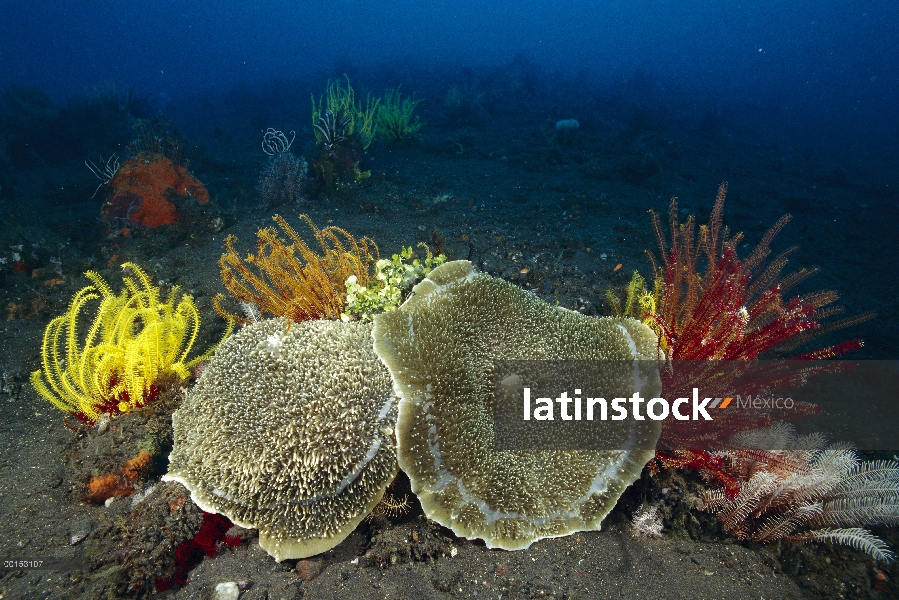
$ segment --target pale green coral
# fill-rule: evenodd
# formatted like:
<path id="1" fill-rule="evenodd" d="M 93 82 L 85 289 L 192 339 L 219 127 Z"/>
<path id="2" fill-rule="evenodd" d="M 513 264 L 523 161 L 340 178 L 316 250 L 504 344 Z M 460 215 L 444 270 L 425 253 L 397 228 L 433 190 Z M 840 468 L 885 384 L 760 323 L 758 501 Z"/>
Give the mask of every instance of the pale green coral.
<path id="1" fill-rule="evenodd" d="M 415 284 L 428 275 L 432 270 L 445 262 L 445 255 L 433 256 L 425 244 L 421 244 L 427 252 L 424 261 L 413 257 L 413 247 L 403 247 L 401 253 L 392 255 L 391 259 L 382 259 L 376 262 L 376 273 L 370 288 L 358 285 L 356 276 L 352 276 L 346 280 L 347 298 L 345 311 L 341 318 L 346 321 L 355 319 L 370 320 L 374 315 L 394 309 L 404 301 Z"/>
<path id="2" fill-rule="evenodd" d="M 662 390 L 655 359 L 658 340 L 650 329 L 634 319 L 598 318 L 551 306 L 530 293 L 474 269 L 467 260 L 442 264 L 418 285 L 403 306 L 374 318 L 374 350 L 390 370 L 400 403 L 396 429 L 400 467 L 406 473 L 426 515 L 461 536 L 484 539 L 489 548 L 522 549 L 539 539 L 599 528 L 601 522 L 650 459 L 660 431 L 659 421 L 609 421 L 597 426 L 598 447 L 606 450 L 580 451 L 498 450 L 495 446 L 493 414 L 493 360 L 637 361 L 623 380 L 614 373 L 609 385 L 615 396 L 626 397 L 636 390 L 650 398 Z"/>
<path id="3" fill-rule="evenodd" d="M 419 117 L 414 115 L 415 108 L 422 101 L 414 96 L 402 99 L 399 88 L 386 90 L 384 101 L 379 110 L 377 128 L 378 134 L 389 141 L 399 141 L 415 135 L 419 132 L 422 126 Z"/>

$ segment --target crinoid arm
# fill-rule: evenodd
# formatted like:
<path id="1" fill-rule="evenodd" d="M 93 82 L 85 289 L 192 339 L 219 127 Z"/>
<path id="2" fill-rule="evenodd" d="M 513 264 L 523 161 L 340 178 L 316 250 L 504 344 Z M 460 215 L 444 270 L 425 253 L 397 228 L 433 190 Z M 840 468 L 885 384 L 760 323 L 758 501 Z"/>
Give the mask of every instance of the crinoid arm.
<path id="1" fill-rule="evenodd" d="M 85 378 L 83 355 L 78 348 L 78 316 L 87 303 L 99 297 L 92 286 L 88 286 L 76 292 L 66 312 L 52 320 L 45 329 L 41 352 L 42 362 L 41 369 L 31 374 L 31 383 L 40 395 L 62 410 L 70 413 L 93 412 L 91 399 L 93 391 L 90 378 Z M 66 344 L 64 352 L 60 352 L 62 343 Z"/>
<path id="2" fill-rule="evenodd" d="M 856 527 L 854 528 L 820 529 L 789 537 L 790 541 L 799 541 L 804 542 L 808 541 L 836 543 L 849 546 L 866 553 L 878 561 L 891 562 L 895 555 L 882 540 L 865 529 Z"/>

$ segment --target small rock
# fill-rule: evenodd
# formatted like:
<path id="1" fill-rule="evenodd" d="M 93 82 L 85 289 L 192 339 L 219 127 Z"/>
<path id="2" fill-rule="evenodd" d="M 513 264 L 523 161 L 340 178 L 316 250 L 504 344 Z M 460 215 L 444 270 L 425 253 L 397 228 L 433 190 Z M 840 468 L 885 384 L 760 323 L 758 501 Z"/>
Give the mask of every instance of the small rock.
<path id="1" fill-rule="evenodd" d="M 96 426 L 98 434 L 102 434 L 109 428 L 110 418 L 108 414 L 102 414 L 98 420 Z"/>
<path id="2" fill-rule="evenodd" d="M 131 497 L 131 507 L 133 508 L 142 502 L 152 493 L 156 486 L 155 484 L 146 488 L 146 489 L 135 492 Z"/>
<path id="3" fill-rule="evenodd" d="M 509 568 L 508 564 L 504 563 L 498 563 L 495 568 L 495 574 L 498 576 L 503 577 L 507 576 L 509 572 Z"/>
<path id="4" fill-rule="evenodd" d="M 217 584 L 215 588 L 216 600 L 237 600 L 240 594 L 240 590 L 237 582 L 225 582 Z"/>
<path id="5" fill-rule="evenodd" d="M 92 529 L 92 524 L 90 519 L 80 519 L 71 525 L 69 531 L 69 541 L 70 545 L 76 545 L 85 539 L 90 533 Z"/>
<path id="6" fill-rule="evenodd" d="M 580 125 L 578 121 L 574 119 L 565 119 L 563 120 L 557 121 L 555 125 L 557 132 L 572 132 L 578 130 Z"/>
<path id="7" fill-rule="evenodd" d="M 305 582 L 309 582 L 316 578 L 323 571 L 323 563 L 321 560 L 313 559 L 304 559 L 298 561 L 295 569 L 300 578 Z"/>

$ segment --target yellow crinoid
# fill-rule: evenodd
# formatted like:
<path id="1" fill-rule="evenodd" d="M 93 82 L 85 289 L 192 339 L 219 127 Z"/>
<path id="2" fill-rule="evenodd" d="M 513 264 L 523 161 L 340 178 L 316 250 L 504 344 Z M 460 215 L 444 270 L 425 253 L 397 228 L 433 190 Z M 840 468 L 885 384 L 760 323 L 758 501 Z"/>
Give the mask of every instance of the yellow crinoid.
<path id="1" fill-rule="evenodd" d="M 638 271 L 634 271 L 633 275 L 627 287 L 623 303 L 616 292 L 612 288 L 607 289 L 606 296 L 607 301 L 611 307 L 613 315 L 620 318 L 630 317 L 639 320 L 652 329 L 659 336 L 660 347 L 666 351 L 668 347 L 662 331 L 652 317 L 656 312 L 664 291 L 664 281 L 658 278 L 655 279 L 653 287 L 649 287 L 645 279 Z"/>
<path id="2" fill-rule="evenodd" d="M 121 265 L 130 275 L 123 276 L 124 288 L 118 295 L 97 272 L 89 271 L 84 275 L 93 282 L 74 295 L 67 311 L 50 322 L 44 333 L 42 349 L 42 369 L 31 373 L 32 386 L 45 398 L 59 408 L 89 422 L 97 419 L 102 413 L 127 412 L 142 405 L 152 397 L 161 376 L 172 375 L 185 380 L 190 374 L 190 368 L 199 362 L 208 359 L 215 347 L 195 358 L 188 358 L 199 333 L 200 316 L 191 296 L 180 293 L 176 285 L 164 301 L 159 287 L 153 285 L 146 273 L 132 262 Z M 86 307 L 95 300 L 100 301 L 96 315 L 84 335 L 79 330 Z M 226 337 L 233 327 L 229 322 Z"/>

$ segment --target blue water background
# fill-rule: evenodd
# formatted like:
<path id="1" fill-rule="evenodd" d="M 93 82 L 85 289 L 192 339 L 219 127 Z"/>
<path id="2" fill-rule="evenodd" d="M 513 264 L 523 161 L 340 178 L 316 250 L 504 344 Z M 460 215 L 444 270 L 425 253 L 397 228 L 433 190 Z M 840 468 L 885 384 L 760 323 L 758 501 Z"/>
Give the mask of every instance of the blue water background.
<path id="1" fill-rule="evenodd" d="M 783 0 L 768 2 L 573 1 L 479 2 L 347 1 L 172 2 L 55 1 L 2 3 L 0 29 L 0 89 L 11 84 L 33 84 L 47 91 L 58 103 L 73 93 L 86 92 L 100 80 L 114 80 L 160 100 L 281 78 L 304 78 L 316 73 L 338 74 L 350 67 L 365 71 L 379 66 L 433 72 L 436 79 L 449 68 L 503 65 L 519 54 L 548 71 L 579 78 L 586 87 L 623 85 L 637 73 L 659 85 L 666 95 L 690 102 L 702 110 L 727 110 L 760 130 L 802 126 L 804 141 L 865 160 L 875 160 L 887 167 L 899 135 L 899 13 L 893 0 L 800 2 Z"/>

